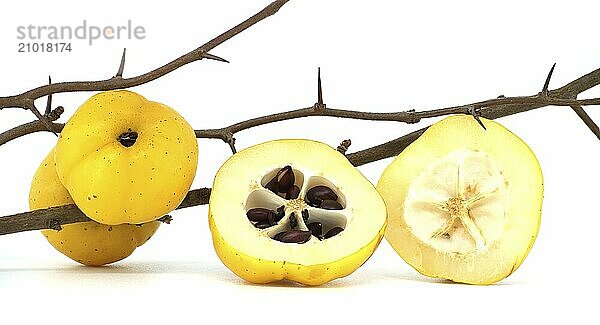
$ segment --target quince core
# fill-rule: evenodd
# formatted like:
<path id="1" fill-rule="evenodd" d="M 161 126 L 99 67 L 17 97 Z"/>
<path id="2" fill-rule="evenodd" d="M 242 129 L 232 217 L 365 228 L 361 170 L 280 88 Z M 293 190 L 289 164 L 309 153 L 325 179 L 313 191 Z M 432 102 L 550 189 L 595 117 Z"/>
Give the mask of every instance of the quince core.
<path id="1" fill-rule="evenodd" d="M 131 255 L 135 249 L 148 241 L 160 226 L 160 222 L 156 221 L 138 225 L 125 224 L 112 226 L 91 221 L 79 223 L 63 225 L 61 230 L 41 230 L 43 235 L 54 248 L 66 256 L 79 263 L 90 266 L 100 266 L 121 260 Z M 54 148 L 40 164 L 33 178 L 30 189 L 29 200 L 30 210 L 41 209 L 74 203 L 68 191 L 61 183 L 56 172 L 54 157 Z"/>
<path id="2" fill-rule="evenodd" d="M 294 139 L 271 141 L 251 147 L 239 152 L 226 161 L 216 174 L 209 204 L 209 222 L 215 250 L 223 263 L 238 276 L 252 283 L 267 283 L 285 279 L 308 285 L 319 285 L 350 274 L 363 264 L 373 253 L 383 236 L 387 216 L 384 202 L 371 183 L 340 153 L 329 146 L 315 141 Z"/>
<path id="3" fill-rule="evenodd" d="M 464 283 L 477 284 L 490 284 L 501 280 L 516 270 L 524 260 L 533 244 L 539 230 L 543 193 L 543 178 L 539 163 L 529 147 L 518 137 L 496 122 L 482 118 L 485 129 L 480 126 L 471 115 L 450 116 L 430 127 L 421 136 L 394 159 L 381 176 L 377 186 L 387 205 L 389 214 L 389 223 L 385 237 L 400 256 L 422 274 Z"/>

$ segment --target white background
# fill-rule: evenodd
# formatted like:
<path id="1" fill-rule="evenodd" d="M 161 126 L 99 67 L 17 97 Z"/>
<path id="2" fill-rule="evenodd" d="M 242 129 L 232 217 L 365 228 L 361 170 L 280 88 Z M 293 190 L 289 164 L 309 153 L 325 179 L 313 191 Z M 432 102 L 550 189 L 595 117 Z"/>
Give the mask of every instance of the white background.
<path id="1" fill-rule="evenodd" d="M 318 288 L 308 288 L 286 283 L 260 286 L 248 284 L 227 270 L 214 253 L 208 229 L 206 205 L 174 212 L 174 223 L 161 227 L 153 239 L 126 260 L 104 268 L 81 267 L 54 250 L 37 231 L 0 237 L 0 324 L 13 324 L 34 320 L 101 323 L 210 322 L 276 322 L 309 324 L 335 322 L 452 323 L 562 322 L 597 323 L 596 304 L 599 219 L 598 198 L 600 143 L 569 108 L 549 107 L 499 120 L 531 146 L 541 163 L 545 178 L 545 197 L 540 234 L 528 258 L 517 272 L 495 286 L 474 286 L 451 284 L 423 277 L 402 261 L 385 241 L 367 263 L 354 274 Z M 160 79 L 133 89 L 149 98 L 175 107 L 197 129 L 219 127 L 257 116 L 312 105 L 316 99 L 316 67 L 322 67 L 325 101 L 329 107 L 383 112 L 444 107 L 507 95 L 527 95 L 539 92 L 551 63 L 558 62 L 550 88 L 556 88 L 600 66 L 596 1 L 499 1 L 495 4 L 483 2 L 292 0 L 277 14 L 212 51 L 230 60 L 230 64 L 202 61 L 184 67 Z M 56 1 L 27 1 L 4 2 L 0 24 L 0 96 L 12 95 L 43 84 L 50 73 L 55 81 L 106 79 L 115 74 L 123 47 L 127 47 L 126 77 L 146 72 L 196 47 L 263 8 L 269 1 L 198 1 L 192 5 L 177 1 L 137 4 L 122 1 L 76 2 Z M 351 152 L 393 139 L 429 122 L 414 126 L 390 122 L 353 121 L 328 118 L 308 118 L 247 130 L 236 135 L 239 149 L 274 138 L 301 137 L 320 140 L 334 146 L 347 137 L 353 140 Z M 97 41 L 93 46 L 74 40 L 72 53 L 17 54 L 16 27 L 23 24 L 79 26 L 83 19 L 100 26 L 126 24 L 128 19 L 146 29 L 146 40 Z M 1 216 L 26 211 L 30 177 L 56 140 L 50 133 L 35 133 L 0 147 Z M 219 140 L 199 140 L 200 160 L 194 188 L 209 186 L 218 167 L 231 155 L 227 146 Z M 32 113 L 9 107 L 1 111 L 1 131 L 33 119 Z M 63 122 L 91 93 L 56 94 L 54 104 L 66 106 Z M 359 168 L 374 183 L 390 159 Z M 587 111 L 600 122 L 600 115 L 591 106 Z M 579 97 L 600 96 L 597 89 Z"/>

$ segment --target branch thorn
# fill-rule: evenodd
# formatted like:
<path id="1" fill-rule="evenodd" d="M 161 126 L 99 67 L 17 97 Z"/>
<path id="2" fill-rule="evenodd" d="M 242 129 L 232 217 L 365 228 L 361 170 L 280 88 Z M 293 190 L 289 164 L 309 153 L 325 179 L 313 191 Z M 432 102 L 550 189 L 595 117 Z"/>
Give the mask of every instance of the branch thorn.
<path id="1" fill-rule="evenodd" d="M 235 138 L 233 137 L 233 133 L 229 132 L 227 132 L 222 140 L 228 144 L 233 154 L 235 154 L 237 151 L 235 145 Z"/>
<path id="2" fill-rule="evenodd" d="M 407 117 L 405 122 L 409 124 L 415 124 L 419 122 L 420 122 L 421 118 L 417 116 L 415 109 L 412 109 L 405 111 L 405 113 Z"/>
<path id="3" fill-rule="evenodd" d="M 202 58 L 210 59 L 213 60 L 222 62 L 229 63 L 229 61 L 225 59 L 215 55 L 205 52 L 203 53 L 202 54 Z"/>
<path id="4" fill-rule="evenodd" d="M 168 215 L 166 215 L 158 219 L 157 220 L 157 221 L 168 224 L 170 224 L 173 219 L 172 216 Z"/>
<path id="5" fill-rule="evenodd" d="M 551 79 L 552 75 L 556 65 L 556 63 L 554 63 L 551 68 L 548 74 L 543 87 L 541 94 L 542 96 L 547 97 L 549 92 L 548 87 L 549 89 L 549 83 Z"/>
<path id="6" fill-rule="evenodd" d="M 57 231 L 61 231 L 62 229 L 62 227 L 58 219 L 52 219 L 48 221 L 48 229 L 52 229 Z"/>
<path id="7" fill-rule="evenodd" d="M 124 48 L 122 55 L 121 61 L 116 75 L 115 74 L 115 78 L 122 78 L 123 73 L 124 69 L 125 62 L 126 56 L 126 48 Z"/>
<path id="8" fill-rule="evenodd" d="M 57 106 L 56 108 L 50 111 L 50 113 L 46 114 L 45 113 L 45 117 L 49 119 L 51 121 L 55 121 L 59 119 L 60 117 L 64 112 L 64 107 L 62 106 Z"/>
<path id="9" fill-rule="evenodd" d="M 478 110 L 476 109 L 474 105 L 470 105 L 467 110 L 469 114 L 473 116 L 474 118 L 478 123 L 484 130 L 487 130 L 485 126 L 481 120 L 479 114 Z"/>
<path id="10" fill-rule="evenodd" d="M 351 144 L 351 140 L 349 139 L 345 139 L 347 140 L 343 140 L 337 148 L 336 150 L 345 155 Z"/>
<path id="11" fill-rule="evenodd" d="M 47 97 L 47 101 L 44 115 L 47 116 L 49 115 L 51 111 L 52 101 L 52 93 L 50 93 Z M 48 79 L 48 83 L 49 85 L 52 84 L 51 77 L 49 74 Z"/>
<path id="12" fill-rule="evenodd" d="M 322 86 L 321 78 L 320 67 L 318 67 L 318 82 L 317 97 L 317 101 L 314 105 L 314 108 L 317 110 L 323 110 L 327 107 L 326 106 L 323 101 Z"/>

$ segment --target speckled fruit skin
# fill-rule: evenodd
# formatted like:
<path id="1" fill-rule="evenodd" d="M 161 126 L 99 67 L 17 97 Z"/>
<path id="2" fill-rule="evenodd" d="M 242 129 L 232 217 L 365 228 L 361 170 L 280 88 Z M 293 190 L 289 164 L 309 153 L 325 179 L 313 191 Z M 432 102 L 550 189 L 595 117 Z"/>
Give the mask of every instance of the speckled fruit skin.
<path id="1" fill-rule="evenodd" d="M 160 103 L 149 101 L 140 95 L 130 91 L 121 90 L 104 92 L 94 95 L 83 104 L 65 125 L 56 146 L 55 159 L 59 178 L 81 210 L 91 219 L 103 224 L 114 225 L 126 223 L 137 224 L 156 220 L 176 208 L 184 198 L 194 179 L 197 166 L 198 147 L 193 128 L 173 109 Z M 134 131 L 139 135 L 132 146 L 126 147 L 118 141 L 120 134 Z"/>
<path id="2" fill-rule="evenodd" d="M 160 222 L 155 221 L 139 225 L 128 225 L 128 224 L 113 226 L 100 224 L 94 221 L 65 225 L 61 231 L 49 230 L 43 230 L 42 233 L 53 247 L 68 257 L 84 265 L 97 266 L 108 264 L 121 260 L 131 255 L 136 248 L 144 244 L 158 229 Z M 56 172 L 54 160 L 54 148 L 42 162 L 35 174 L 31 185 L 29 197 L 29 205 L 32 210 L 74 203 L 68 191 L 61 183 Z"/>

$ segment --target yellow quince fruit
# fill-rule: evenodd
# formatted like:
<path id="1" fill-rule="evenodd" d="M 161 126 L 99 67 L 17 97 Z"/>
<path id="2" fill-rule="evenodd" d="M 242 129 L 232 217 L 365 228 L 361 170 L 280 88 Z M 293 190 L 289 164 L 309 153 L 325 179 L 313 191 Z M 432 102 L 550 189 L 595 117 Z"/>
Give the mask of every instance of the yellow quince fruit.
<path id="1" fill-rule="evenodd" d="M 198 151 L 194 130 L 175 110 L 163 104 L 151 101 L 131 91 L 120 90 L 98 93 L 83 103 L 66 124 L 60 135 L 55 152 L 56 167 L 60 179 L 79 208 L 90 218 L 102 224 L 114 225 L 126 223 L 139 224 L 155 220 L 176 208 L 184 198 L 192 183 L 196 172 Z"/>
<path id="2" fill-rule="evenodd" d="M 160 222 L 154 221 L 139 225 L 105 225 L 93 221 L 64 225 L 60 231 L 52 230 L 42 230 L 42 233 L 53 247 L 63 254 L 75 261 L 85 265 L 98 266 L 115 262 L 130 256 L 136 248 L 144 244 L 158 229 Z M 56 172 L 53 149 L 42 162 L 35 174 L 30 188 L 29 201 L 30 209 L 34 210 L 74 203 L 68 191 L 61 183 Z"/>

